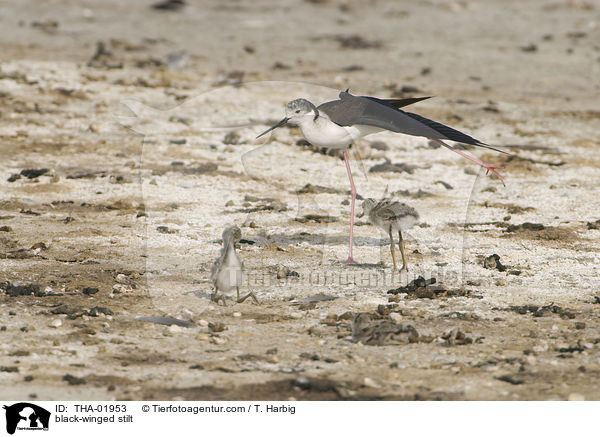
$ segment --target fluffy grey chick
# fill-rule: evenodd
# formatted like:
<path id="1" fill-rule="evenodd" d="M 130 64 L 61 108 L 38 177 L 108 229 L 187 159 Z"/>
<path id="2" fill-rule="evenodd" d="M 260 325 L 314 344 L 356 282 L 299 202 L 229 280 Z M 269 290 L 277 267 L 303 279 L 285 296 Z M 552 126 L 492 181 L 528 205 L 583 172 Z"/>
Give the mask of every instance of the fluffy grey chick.
<path id="1" fill-rule="evenodd" d="M 245 301 L 248 297 L 252 297 L 254 301 L 258 304 L 258 300 L 252 292 L 240 299 L 239 288 L 242 282 L 243 263 L 236 253 L 235 244 L 240 241 L 242 236 L 241 231 L 237 226 L 232 226 L 225 229 L 222 234 L 223 244 L 220 257 L 214 262 L 211 271 L 211 280 L 215 288 L 214 292 L 211 299 L 216 302 L 220 300 L 225 304 L 224 297 L 218 295 L 219 292 L 224 293 L 229 293 L 235 288 L 237 292 L 237 302 L 240 303 Z"/>
<path id="2" fill-rule="evenodd" d="M 413 208 L 403 203 L 389 200 L 378 201 L 369 198 L 363 201 L 362 205 L 363 211 L 360 217 L 367 215 L 370 222 L 389 234 L 390 240 L 390 248 L 395 270 L 397 267 L 394 244 L 393 231 L 397 229 L 399 237 L 398 247 L 400 248 L 403 264 L 400 270 L 408 271 L 404 247 L 404 242 L 401 231 L 408 229 L 415 225 L 419 218 L 417 211 Z"/>

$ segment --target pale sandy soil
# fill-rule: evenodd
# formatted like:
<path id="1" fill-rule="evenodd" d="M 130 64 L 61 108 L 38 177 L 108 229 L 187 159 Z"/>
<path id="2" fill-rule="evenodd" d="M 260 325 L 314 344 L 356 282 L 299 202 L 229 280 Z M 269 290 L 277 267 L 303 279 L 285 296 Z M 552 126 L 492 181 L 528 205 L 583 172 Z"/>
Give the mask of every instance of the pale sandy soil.
<path id="1" fill-rule="evenodd" d="M 197 2 L 178 12 L 158 12 L 142 1 L 45 1 L 0 3 L 0 174 L 1 186 L 0 399 L 388 399 L 497 400 L 600 399 L 600 213 L 599 186 L 600 5 L 583 1 L 278 2 Z M 451 125 L 489 143 L 503 145 L 516 157 L 471 149 L 479 158 L 504 165 L 505 186 L 450 151 L 432 148 L 425 139 L 380 132 L 356 144 L 353 165 L 359 195 L 381 199 L 385 192 L 419 210 L 420 225 L 406 232 L 410 274 L 393 276 L 386 238 L 360 218 L 355 229 L 357 266 L 345 266 L 349 215 L 347 179 L 343 161 L 296 145 L 300 131 L 283 127 L 265 140 L 254 136 L 282 117 L 286 101 L 302 96 L 319 104 L 349 86 L 354 93 L 381 96 L 402 95 L 432 95 L 437 97 L 412 107 L 413 111 Z M 210 302 L 209 269 L 219 252 L 220 236 L 225 224 L 238 224 L 245 238 L 239 249 L 247 270 L 243 292 L 253 290 L 261 302 L 218 306 Z M 350 313 L 363 312 L 416 327 L 420 342 L 378 346 L 351 342 Z M 446 293 L 386 294 L 420 275 L 436 279 Z M 166 315 L 193 322 L 193 327 L 170 327 L 137 321 L 135 317 Z M 409 172 L 368 172 L 386 160 L 415 167 Z M 485 269 L 483 258 L 497 253 L 507 270 Z M 448 341 L 443 334 L 456 328 L 471 341 Z M 326 187 L 326 193 L 297 193 L 308 184 Z M 15 177 L 25 169 L 44 169 L 46 174 Z M 329 217 L 325 223 L 305 219 L 310 214 Z M 337 299 L 309 303 L 318 294 Z M 387 151 L 370 147 L 373 142 L 385 143 Z M 98 288 L 97 294 L 84 294 L 85 287 Z"/>

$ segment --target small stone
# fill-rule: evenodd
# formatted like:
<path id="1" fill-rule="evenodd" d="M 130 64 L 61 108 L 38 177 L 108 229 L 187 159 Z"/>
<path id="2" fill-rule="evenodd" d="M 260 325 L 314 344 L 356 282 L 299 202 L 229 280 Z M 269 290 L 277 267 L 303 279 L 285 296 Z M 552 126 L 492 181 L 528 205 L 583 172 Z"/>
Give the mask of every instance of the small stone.
<path id="1" fill-rule="evenodd" d="M 327 315 L 323 321 L 323 323 L 329 326 L 336 326 L 338 322 L 339 318 L 338 318 L 337 314 L 331 313 Z"/>
<path id="2" fill-rule="evenodd" d="M 240 135 L 235 132 L 230 132 L 224 137 L 223 142 L 224 144 L 231 145 L 235 145 L 240 144 Z"/>
<path id="3" fill-rule="evenodd" d="M 57 328 L 61 326 L 62 326 L 63 323 L 61 319 L 54 319 L 50 324 L 51 327 Z"/>
<path id="4" fill-rule="evenodd" d="M 528 45 L 520 47 L 521 51 L 526 52 L 536 52 L 538 48 L 538 46 L 532 43 Z"/>
<path id="5" fill-rule="evenodd" d="M 570 393 L 568 397 L 568 401 L 585 401 L 585 396 L 581 394 L 577 393 Z"/>
<path id="6" fill-rule="evenodd" d="M 209 326 L 209 322 L 203 319 L 202 319 L 198 321 L 198 325 L 202 327 L 207 327 Z"/>
<path id="7" fill-rule="evenodd" d="M 95 287 L 85 287 L 82 289 L 82 293 L 86 295 L 91 295 L 95 294 L 99 292 L 99 289 Z"/>
<path id="8" fill-rule="evenodd" d="M 269 355 L 266 360 L 268 363 L 275 364 L 279 363 L 279 360 L 277 356 L 275 355 Z"/>
<path id="9" fill-rule="evenodd" d="M 169 325 L 167 329 L 172 333 L 181 333 L 184 329 L 183 327 L 173 324 L 174 325 Z"/>
<path id="10" fill-rule="evenodd" d="M 363 381 L 363 383 L 366 387 L 373 388 L 380 388 L 381 386 L 372 379 L 368 377 L 365 377 Z"/>
<path id="11" fill-rule="evenodd" d="M 391 311 L 390 307 L 386 305 L 381 304 L 379 305 L 378 306 L 377 311 L 380 315 L 385 316 L 389 315 Z"/>
<path id="12" fill-rule="evenodd" d="M 505 271 L 506 270 L 506 266 L 502 265 L 500 261 L 500 256 L 496 254 L 494 254 L 485 258 L 483 264 L 484 268 L 489 269 L 496 269 L 501 272 Z"/>
<path id="13" fill-rule="evenodd" d="M 381 151 L 385 151 L 389 150 L 389 146 L 383 142 L 379 141 L 375 141 L 370 144 L 370 147 L 373 149 Z"/>
<path id="14" fill-rule="evenodd" d="M 390 312 L 390 317 L 394 322 L 399 323 L 403 320 L 403 315 L 397 312 L 392 312 L 391 314 Z"/>
<path id="15" fill-rule="evenodd" d="M 221 322 L 212 322 L 208 323 L 208 326 L 211 331 L 216 333 L 219 332 L 223 332 L 226 328 L 225 324 Z"/>
<path id="16" fill-rule="evenodd" d="M 38 177 L 48 172 L 50 170 L 47 168 L 42 168 L 40 169 L 25 169 L 20 172 L 20 175 L 25 177 L 29 179 L 33 179 Z"/>
<path id="17" fill-rule="evenodd" d="M 575 322 L 575 329 L 580 330 L 585 329 L 586 327 L 586 323 L 584 322 Z"/>
<path id="18" fill-rule="evenodd" d="M 282 279 L 287 277 L 290 271 L 289 268 L 283 265 L 278 265 L 277 268 L 277 279 Z"/>
<path id="19" fill-rule="evenodd" d="M 212 337 L 211 337 L 210 341 L 212 344 L 221 345 L 226 343 L 228 341 L 225 339 L 220 337 L 214 336 Z"/>
<path id="20" fill-rule="evenodd" d="M 12 373 L 16 373 L 20 371 L 19 370 L 17 366 L 0 366 L 0 372 Z"/>
<path id="21" fill-rule="evenodd" d="M 242 316 L 242 313 L 240 312 L 235 312 L 231 315 L 234 317 L 238 318 Z M 209 325 L 210 327 L 210 324 Z"/>
<path id="22" fill-rule="evenodd" d="M 77 377 L 70 374 L 67 374 L 63 376 L 62 380 L 68 382 L 69 385 L 79 385 L 86 384 L 86 380 L 83 378 Z"/>
<path id="23" fill-rule="evenodd" d="M 120 294 L 125 293 L 132 291 L 131 288 L 123 284 L 115 284 L 112 289 L 112 293 L 116 294 Z"/>
<path id="24" fill-rule="evenodd" d="M 94 306 L 88 311 L 89 315 L 93 317 L 97 317 L 102 314 L 105 315 L 109 316 L 114 314 L 113 311 L 107 308 L 98 306 Z"/>

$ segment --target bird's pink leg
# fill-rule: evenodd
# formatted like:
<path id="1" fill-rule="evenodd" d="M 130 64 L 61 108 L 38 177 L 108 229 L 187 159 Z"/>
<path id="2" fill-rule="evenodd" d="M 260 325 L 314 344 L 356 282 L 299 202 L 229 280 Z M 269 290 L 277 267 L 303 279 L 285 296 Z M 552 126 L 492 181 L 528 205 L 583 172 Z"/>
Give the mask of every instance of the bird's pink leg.
<path id="1" fill-rule="evenodd" d="M 474 162 L 483 167 L 487 170 L 486 174 L 491 171 L 494 175 L 498 177 L 501 182 L 505 185 L 503 178 L 501 177 L 499 173 L 494 170 L 496 169 L 500 169 L 504 167 L 492 165 L 479 160 L 476 158 L 462 151 L 458 150 L 442 141 L 438 139 L 432 138 L 428 138 L 432 141 L 440 145 L 445 147 L 454 152 Z"/>
<path id="2" fill-rule="evenodd" d="M 348 259 L 343 263 L 352 264 L 357 263 L 353 258 L 353 227 L 354 223 L 355 207 L 356 191 L 348 158 L 347 151 L 344 151 L 343 154 L 348 175 L 350 183 L 351 191 L 351 206 L 350 227 L 350 231 L 349 252 Z"/>

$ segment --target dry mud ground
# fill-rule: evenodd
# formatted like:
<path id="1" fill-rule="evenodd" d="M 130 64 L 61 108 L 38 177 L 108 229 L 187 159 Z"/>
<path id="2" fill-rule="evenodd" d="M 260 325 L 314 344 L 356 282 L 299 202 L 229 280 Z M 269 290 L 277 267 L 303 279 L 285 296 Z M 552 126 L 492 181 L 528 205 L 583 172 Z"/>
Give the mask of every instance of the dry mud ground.
<path id="1" fill-rule="evenodd" d="M 0 6 L 0 99 L 1 197 L 0 399 L 260 399 L 533 400 L 600 399 L 600 268 L 599 150 L 600 7 L 592 1 L 463 1 L 391 2 L 288 1 L 277 4 L 243 1 L 193 3 L 180 11 L 156 11 L 146 1 L 57 1 L 3 2 Z M 357 266 L 345 266 L 349 213 L 344 161 L 299 144 L 299 130 L 284 128 L 257 142 L 255 135 L 280 118 L 286 101 L 303 95 L 318 104 L 349 86 L 354 93 L 382 96 L 437 95 L 410 110 L 457 127 L 489 143 L 503 145 L 513 156 L 471 149 L 478 157 L 504 166 L 505 186 L 455 154 L 431 147 L 425 139 L 380 132 L 356 144 L 353 165 L 359 195 L 380 198 L 386 193 L 418 209 L 420 224 L 406 233 L 410 274 L 393 275 L 386 237 L 359 218 L 355 231 Z M 238 250 L 246 265 L 244 292 L 252 289 L 262 304 L 210 304 L 208 274 L 225 224 L 239 224 L 245 237 Z M 379 336 L 382 346 L 351 342 L 351 316 L 359 311 L 372 314 L 372 321 L 413 325 L 418 335 Z M 437 287 L 387 294 L 419 276 L 437 279 Z M 142 316 L 168 316 L 194 323 L 189 328 L 137 321 Z M 393 165 L 383 172 L 368 171 L 388 159 Z M 502 265 L 483 261 L 496 253 Z"/>

